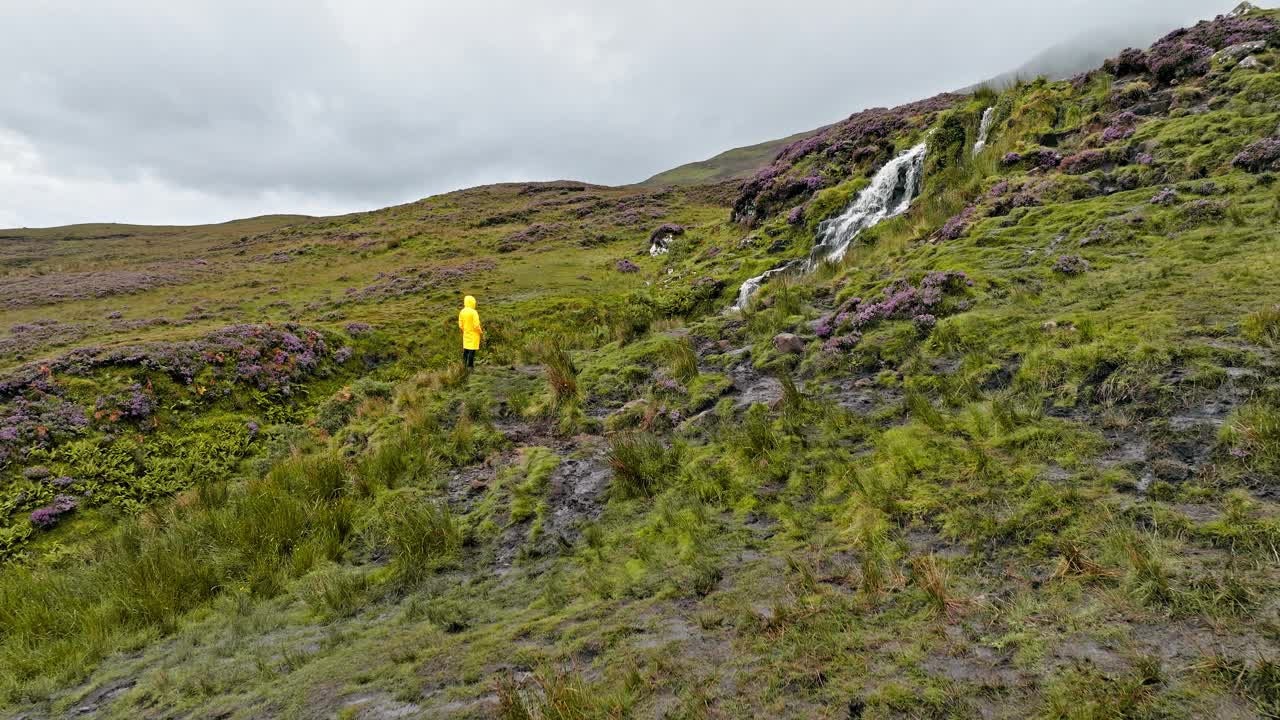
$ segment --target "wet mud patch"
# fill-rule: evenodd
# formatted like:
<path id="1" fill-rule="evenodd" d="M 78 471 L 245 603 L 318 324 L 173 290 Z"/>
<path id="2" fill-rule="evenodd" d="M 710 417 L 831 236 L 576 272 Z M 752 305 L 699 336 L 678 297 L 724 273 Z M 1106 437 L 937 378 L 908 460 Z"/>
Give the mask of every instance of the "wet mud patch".
<path id="1" fill-rule="evenodd" d="M 598 442 L 589 438 L 585 443 L 596 446 L 588 457 L 563 458 L 548 479 L 544 498 L 545 506 L 535 538 L 529 539 L 535 520 L 531 518 L 508 526 L 504 532 L 495 557 L 498 568 L 509 568 L 522 553 L 537 556 L 554 555 L 569 549 L 579 541 L 582 524 L 599 519 L 608 500 L 608 488 L 612 473 L 603 449 Z M 561 448 L 560 452 L 567 452 L 567 448 Z"/>
<path id="2" fill-rule="evenodd" d="M 556 542 L 564 542 L 571 545 L 578 540 L 580 523 L 599 519 L 607 499 L 607 491 L 612 472 L 602 451 L 598 451 L 588 459 L 564 459 L 550 478 L 547 499 L 549 511 L 544 527 L 548 538 Z"/>
<path id="3" fill-rule="evenodd" d="M 887 408 L 899 405 L 903 399 L 903 393 L 895 388 L 887 388 L 877 385 L 871 378 L 850 379 L 846 382 L 832 383 L 821 387 L 821 397 L 830 400 L 840 407 L 856 415 L 863 416 L 873 415 Z"/>
<path id="4" fill-rule="evenodd" d="M 417 704 L 397 701 L 389 695 L 382 693 L 364 693 L 346 699 L 342 705 L 342 711 L 346 717 L 353 717 L 362 720 L 395 720 L 401 718 L 419 717 L 422 710 Z"/>
<path id="5" fill-rule="evenodd" d="M 134 687 L 138 681 L 133 678 L 126 678 L 105 684 L 92 691 L 84 698 L 76 703 L 67 713 L 67 717 L 87 717 L 92 716 L 109 707 L 123 694 Z"/>

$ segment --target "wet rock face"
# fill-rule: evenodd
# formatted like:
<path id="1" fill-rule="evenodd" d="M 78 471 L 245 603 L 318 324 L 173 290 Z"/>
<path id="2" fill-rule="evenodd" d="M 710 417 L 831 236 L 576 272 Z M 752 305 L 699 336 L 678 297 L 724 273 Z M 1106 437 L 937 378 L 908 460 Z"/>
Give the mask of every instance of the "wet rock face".
<path id="1" fill-rule="evenodd" d="M 788 333 L 782 333 L 775 336 L 773 339 L 774 347 L 781 352 L 796 354 L 800 354 L 804 352 L 805 344 L 803 340 L 794 334 Z"/>

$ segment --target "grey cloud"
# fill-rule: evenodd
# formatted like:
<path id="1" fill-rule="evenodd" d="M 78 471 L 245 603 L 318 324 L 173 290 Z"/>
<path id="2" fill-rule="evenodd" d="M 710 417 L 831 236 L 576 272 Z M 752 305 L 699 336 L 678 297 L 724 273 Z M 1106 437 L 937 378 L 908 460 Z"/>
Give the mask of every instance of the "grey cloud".
<path id="1" fill-rule="evenodd" d="M 103 218 L 153 222 L 219 220 L 227 212 L 362 209 L 483 182 L 567 178 L 621 184 L 718 151 L 822 125 L 868 106 L 894 104 L 953 89 L 1013 68 L 1035 52 L 1093 27 L 1173 27 L 1229 9 L 1212 0 L 991 1 L 964 5 L 944 0 L 769 2 L 720 0 L 642 3 L 532 0 L 517 2 L 198 1 L 178 3 L 120 0 L 98 3 L 52 0 L 0 6 L 6 40 L 0 54 L 0 136 L 17 137 L 39 162 L 6 158 L 0 141 L 0 218 L 34 224 Z M 105 189 L 122 204 L 113 218 L 88 216 L 102 208 L 83 195 Z"/>

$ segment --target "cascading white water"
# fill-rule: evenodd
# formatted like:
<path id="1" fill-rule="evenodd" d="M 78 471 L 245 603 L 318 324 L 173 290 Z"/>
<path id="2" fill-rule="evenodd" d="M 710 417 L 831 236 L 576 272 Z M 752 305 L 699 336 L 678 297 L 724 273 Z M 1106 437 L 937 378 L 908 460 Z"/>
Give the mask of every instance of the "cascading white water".
<path id="1" fill-rule="evenodd" d="M 879 170 L 870 183 L 840 215 L 819 225 L 817 238 L 808 258 L 790 262 L 746 281 L 741 287 L 734 307 L 740 310 L 746 308 L 753 294 L 770 278 L 799 266 L 802 272 L 810 272 L 826 261 L 836 262 L 843 258 L 853 240 L 864 230 L 906 211 L 921 189 L 927 143 L 920 143 L 896 157 Z"/>
<path id="2" fill-rule="evenodd" d="M 869 186 L 862 191 L 841 215 L 823 222 L 818 229 L 819 237 L 805 263 L 805 272 L 812 271 L 824 262 L 837 262 L 843 258 L 852 242 L 862 231 L 906 211 L 921 189 L 927 143 L 920 143 L 887 163 L 873 178 Z"/>
<path id="3" fill-rule="evenodd" d="M 770 270 L 758 276 L 751 278 L 744 282 L 740 288 L 734 307 L 740 310 L 745 309 L 754 293 L 771 277 L 786 272 L 801 262 L 800 260 L 794 260 Z"/>
<path id="4" fill-rule="evenodd" d="M 990 106 L 984 112 L 980 124 L 978 137 L 972 149 L 972 155 L 977 156 L 986 146 L 994 116 L 995 106 Z"/>

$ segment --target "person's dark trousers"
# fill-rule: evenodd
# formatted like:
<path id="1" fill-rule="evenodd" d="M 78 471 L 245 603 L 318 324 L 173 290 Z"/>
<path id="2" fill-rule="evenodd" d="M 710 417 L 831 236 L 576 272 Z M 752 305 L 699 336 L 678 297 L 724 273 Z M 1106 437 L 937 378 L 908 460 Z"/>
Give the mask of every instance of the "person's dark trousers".
<path id="1" fill-rule="evenodd" d="M 473 369 L 477 350 L 465 349 L 463 351 L 463 360 L 464 364 L 467 369 Z"/>

